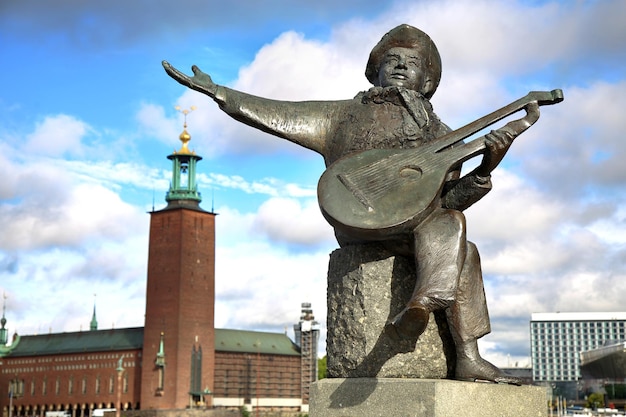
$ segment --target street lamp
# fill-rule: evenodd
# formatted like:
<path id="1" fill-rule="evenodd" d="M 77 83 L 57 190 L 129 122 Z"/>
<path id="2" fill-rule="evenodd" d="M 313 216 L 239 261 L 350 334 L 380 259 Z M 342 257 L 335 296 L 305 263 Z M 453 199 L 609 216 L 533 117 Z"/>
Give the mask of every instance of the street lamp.
<path id="1" fill-rule="evenodd" d="M 118 365 L 118 366 L 116 370 L 117 372 L 117 400 L 116 413 L 116 417 L 120 417 L 121 413 L 121 394 L 122 389 L 121 382 L 122 376 L 125 370 L 122 365 L 122 363 L 124 355 L 123 355 L 119 358 Z"/>
<path id="2" fill-rule="evenodd" d="M 9 382 L 9 412 L 8 417 L 12 417 L 13 413 L 13 399 L 14 397 L 23 395 L 23 386 L 20 386 L 20 382 L 17 374 L 15 374 L 15 378 Z"/>
<path id="3" fill-rule="evenodd" d="M 9 412 L 8 417 L 12 417 L 12 412 L 13 394 L 13 390 L 14 392 L 13 386 L 13 382 L 11 381 L 9 385 Z"/>
<path id="4" fill-rule="evenodd" d="M 256 417 L 260 416 L 259 415 L 259 384 L 260 362 L 260 349 L 261 343 L 258 339 L 255 345 L 257 348 L 257 356 L 256 377 L 256 414 L 255 412 Z"/>

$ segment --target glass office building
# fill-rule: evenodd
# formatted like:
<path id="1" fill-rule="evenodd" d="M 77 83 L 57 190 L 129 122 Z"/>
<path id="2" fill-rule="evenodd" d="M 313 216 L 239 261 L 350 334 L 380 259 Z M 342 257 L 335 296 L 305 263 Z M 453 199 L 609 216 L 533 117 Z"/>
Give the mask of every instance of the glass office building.
<path id="1" fill-rule="evenodd" d="M 593 312 L 581 313 L 533 313 L 530 324 L 531 338 L 531 354 L 533 370 L 533 379 L 536 383 L 547 382 L 574 382 L 580 380 L 580 352 L 598 348 L 625 339 L 626 312 Z"/>

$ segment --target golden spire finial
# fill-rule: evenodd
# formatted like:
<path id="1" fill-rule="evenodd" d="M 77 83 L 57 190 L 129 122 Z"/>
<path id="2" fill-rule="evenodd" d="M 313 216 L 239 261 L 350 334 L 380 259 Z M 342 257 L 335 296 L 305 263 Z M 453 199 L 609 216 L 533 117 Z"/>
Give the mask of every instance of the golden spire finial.
<path id="1" fill-rule="evenodd" d="M 190 134 L 186 131 L 187 125 L 187 115 L 193 111 L 196 110 L 196 106 L 191 106 L 190 109 L 183 109 L 179 106 L 175 106 L 176 110 L 184 115 L 184 131 L 180 134 L 179 138 L 183 144 L 180 150 L 174 153 L 183 154 L 194 154 L 195 152 L 189 150 L 187 145 L 191 138 Z"/>

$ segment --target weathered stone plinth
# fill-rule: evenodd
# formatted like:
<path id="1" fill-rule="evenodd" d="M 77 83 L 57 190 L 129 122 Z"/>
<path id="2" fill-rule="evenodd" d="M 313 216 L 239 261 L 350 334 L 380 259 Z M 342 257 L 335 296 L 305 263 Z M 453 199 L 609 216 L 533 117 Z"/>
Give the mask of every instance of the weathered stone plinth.
<path id="1" fill-rule="evenodd" d="M 529 386 L 517 386 L 445 380 L 409 379 L 346 378 L 348 379 L 325 379 L 312 384 L 309 417 L 483 417 L 547 417 L 547 396 L 544 388 Z"/>
<path id="2" fill-rule="evenodd" d="M 453 343 L 444 318 L 432 314 L 427 330 L 418 339 L 398 341 L 388 335 L 384 330 L 386 322 L 404 308 L 412 293 L 415 283 L 415 268 L 413 260 L 399 256 L 395 256 L 378 244 L 346 246 L 331 253 L 328 273 L 327 362 L 328 376 L 334 378 L 355 377 L 446 378 L 454 365 L 454 354 Z"/>

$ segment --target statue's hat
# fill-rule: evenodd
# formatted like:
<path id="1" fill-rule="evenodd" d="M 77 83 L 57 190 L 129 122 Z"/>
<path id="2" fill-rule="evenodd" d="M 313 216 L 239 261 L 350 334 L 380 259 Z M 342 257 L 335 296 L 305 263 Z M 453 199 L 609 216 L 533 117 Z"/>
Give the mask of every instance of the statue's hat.
<path id="1" fill-rule="evenodd" d="M 426 78 L 430 80 L 430 84 L 428 90 L 422 93 L 428 98 L 432 97 L 439 83 L 441 76 L 441 59 L 438 51 L 434 43 L 428 35 L 422 31 L 414 27 L 407 24 L 403 24 L 394 28 L 384 35 L 379 42 L 375 45 L 370 54 L 365 73 L 368 80 L 374 85 L 378 85 L 378 72 L 383 56 L 390 48 L 401 47 L 415 49 L 419 50 L 424 60 Z"/>

